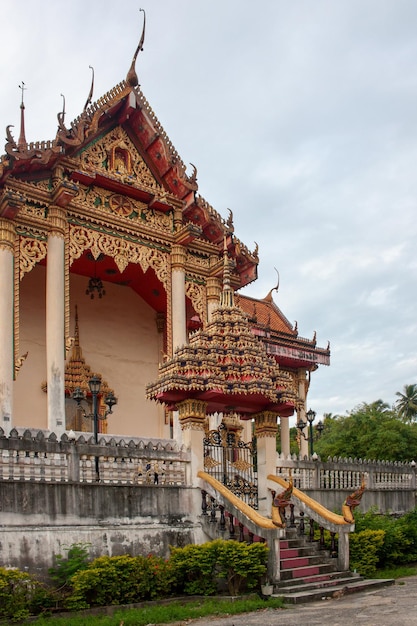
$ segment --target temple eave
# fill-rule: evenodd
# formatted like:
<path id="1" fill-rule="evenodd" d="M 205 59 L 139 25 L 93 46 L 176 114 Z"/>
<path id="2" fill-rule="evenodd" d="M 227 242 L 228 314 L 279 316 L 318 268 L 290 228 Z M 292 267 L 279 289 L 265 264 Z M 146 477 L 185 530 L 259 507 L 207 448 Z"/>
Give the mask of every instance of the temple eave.
<path id="1" fill-rule="evenodd" d="M 295 409 L 295 405 L 292 401 L 281 399 L 278 395 L 274 397 L 269 397 L 260 393 L 228 393 L 220 389 L 210 389 L 206 390 L 196 389 L 173 389 L 161 391 L 151 395 L 151 399 L 155 400 L 166 405 L 169 410 L 176 410 L 178 404 L 186 400 L 193 399 L 203 401 L 207 403 L 207 414 L 218 412 L 228 412 L 232 411 L 241 415 L 242 419 L 250 419 L 253 414 L 266 410 L 275 412 L 280 415 L 285 417 L 293 414 Z"/>

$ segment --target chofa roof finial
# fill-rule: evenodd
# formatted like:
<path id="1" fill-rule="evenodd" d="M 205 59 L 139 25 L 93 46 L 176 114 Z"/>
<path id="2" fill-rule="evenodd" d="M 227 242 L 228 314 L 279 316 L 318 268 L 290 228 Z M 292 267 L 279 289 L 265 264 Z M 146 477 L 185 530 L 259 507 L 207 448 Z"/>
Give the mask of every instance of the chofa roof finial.
<path id="1" fill-rule="evenodd" d="M 274 268 L 277 274 L 277 285 L 271 290 L 276 290 L 274 291 L 278 292 L 280 283 L 280 277 L 279 272 L 275 266 Z"/>
<path id="2" fill-rule="evenodd" d="M 62 112 L 60 112 L 57 114 L 58 124 L 58 131 L 59 129 L 63 129 L 65 128 L 64 124 L 66 111 L 65 108 L 65 98 L 64 94 L 61 94 L 61 96 L 63 100 L 63 105 Z"/>
<path id="3" fill-rule="evenodd" d="M 130 68 L 127 74 L 126 81 L 129 85 L 133 87 L 138 85 L 138 78 L 135 67 L 137 57 L 139 52 L 143 50 L 144 41 L 145 37 L 146 15 L 144 9 L 138 9 L 144 13 L 144 17 L 143 24 L 142 34 L 138 45 L 134 54 Z"/>
<path id="4" fill-rule="evenodd" d="M 264 299 L 264 301 L 272 303 L 273 302 L 272 293 L 274 290 L 278 292 L 280 280 L 280 276 L 278 271 L 277 268 L 274 267 L 275 270 L 277 274 L 277 285 L 271 289 L 267 295 Z"/>
<path id="5" fill-rule="evenodd" d="M 87 107 L 91 104 L 93 96 L 94 86 L 94 68 L 90 65 L 89 67 L 92 71 L 92 80 L 89 94 L 83 110 L 86 111 Z"/>

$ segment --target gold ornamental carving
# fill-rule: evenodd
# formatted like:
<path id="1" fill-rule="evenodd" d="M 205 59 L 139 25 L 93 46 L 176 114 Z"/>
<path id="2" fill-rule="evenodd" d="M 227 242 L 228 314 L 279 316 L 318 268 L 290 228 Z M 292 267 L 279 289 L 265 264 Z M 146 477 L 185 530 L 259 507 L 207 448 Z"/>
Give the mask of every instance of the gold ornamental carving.
<path id="1" fill-rule="evenodd" d="M 81 185 L 79 195 L 72 205 L 72 207 L 78 206 L 83 209 L 87 209 L 93 215 L 97 216 L 98 213 L 107 218 L 116 215 L 123 218 L 135 228 L 139 225 L 141 229 L 148 228 L 167 233 L 172 231 L 173 218 L 171 212 L 165 213 L 150 209 L 146 203 L 128 197 L 122 194 L 116 194 L 98 187 L 82 187 Z"/>
<path id="2" fill-rule="evenodd" d="M 138 264 L 145 274 L 150 266 L 155 272 L 161 283 L 166 287 L 168 282 L 168 255 L 155 248 L 149 247 L 104 233 L 94 231 L 89 228 L 80 226 L 70 225 L 70 234 L 69 238 L 70 242 L 70 265 L 83 254 L 84 250 L 90 250 L 95 260 L 102 254 L 109 256 L 114 260 L 121 274 L 129 263 Z"/>
<path id="3" fill-rule="evenodd" d="M 48 214 L 48 221 L 50 229 L 49 231 L 51 235 L 63 238 L 65 237 L 66 227 L 67 224 L 65 211 L 60 207 L 53 205 L 49 207 Z"/>
<path id="4" fill-rule="evenodd" d="M 35 238 L 25 237 L 19 236 L 19 275 L 21 280 L 24 275 L 32 270 L 34 266 L 47 256 L 47 244 L 45 241 Z"/>
<path id="5" fill-rule="evenodd" d="M 7 250 L 13 253 L 14 249 L 15 234 L 15 230 L 13 222 L 4 218 L 0 218 L 0 249 Z"/>
<path id="6" fill-rule="evenodd" d="M 184 271 L 187 258 L 187 254 L 186 250 L 183 246 L 178 244 L 174 244 L 171 249 L 171 267 L 173 271 Z"/>
<path id="7" fill-rule="evenodd" d="M 273 412 L 269 411 L 264 411 L 255 415 L 254 414 L 255 424 L 255 433 L 254 433 L 257 438 L 270 437 L 275 437 L 278 431 L 277 418 L 277 414 Z"/>
<path id="8" fill-rule="evenodd" d="M 183 430 L 197 430 L 204 431 L 205 429 L 207 403 L 206 402 L 194 399 L 190 399 L 180 402 L 177 406 L 179 414 L 179 421 Z"/>
<path id="9" fill-rule="evenodd" d="M 186 263 L 187 267 L 193 266 L 201 269 L 208 270 L 210 266 L 210 259 L 207 257 L 195 254 L 193 254 L 189 251 L 187 251 L 187 256 Z"/>
<path id="10" fill-rule="evenodd" d="M 155 190 L 162 190 L 161 184 L 159 185 L 135 146 L 125 131 L 121 127 L 117 127 L 112 130 L 104 137 L 90 145 L 81 155 L 81 166 L 88 171 L 102 171 L 121 179 L 124 182 L 136 184 Z"/>
<path id="11" fill-rule="evenodd" d="M 206 284 L 207 300 L 219 302 L 221 289 L 221 285 L 220 280 L 216 277 L 208 277 L 206 280 Z"/>
<path id="12" fill-rule="evenodd" d="M 109 199 L 109 205 L 112 211 L 119 215 L 127 217 L 131 215 L 134 210 L 133 202 L 129 198 L 122 194 L 112 194 Z"/>
<path id="13" fill-rule="evenodd" d="M 39 220 L 45 221 L 47 212 L 47 205 L 39 203 L 32 201 L 27 201 L 20 213 L 20 216 L 26 216 L 30 218 L 34 218 L 38 221 Z"/>
<path id="14" fill-rule="evenodd" d="M 201 320 L 205 323 L 207 318 L 206 311 L 207 311 L 206 304 L 206 294 L 205 285 L 204 285 L 189 281 L 186 281 L 185 286 L 185 290 L 186 296 L 190 299 L 193 306 L 195 310 L 199 315 Z"/>

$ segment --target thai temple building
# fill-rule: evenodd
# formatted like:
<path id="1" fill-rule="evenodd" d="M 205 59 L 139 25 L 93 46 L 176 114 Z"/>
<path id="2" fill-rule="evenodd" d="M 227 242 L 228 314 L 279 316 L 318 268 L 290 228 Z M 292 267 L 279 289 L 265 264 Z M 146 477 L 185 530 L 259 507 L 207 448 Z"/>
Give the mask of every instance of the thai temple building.
<path id="1" fill-rule="evenodd" d="M 241 292 L 257 278 L 258 246 L 250 250 L 235 232 L 232 213 L 222 217 L 198 192 L 197 168 L 188 171 L 137 83 L 136 60 L 144 41 L 144 30 L 125 79 L 94 102 L 92 86 L 83 110 L 73 122 L 66 120 L 65 101 L 58 115 L 58 129 L 54 139 L 29 143 L 26 137 L 23 83 L 20 128 L 14 136 L 7 125 L 5 153 L 0 160 L 0 565 L 46 575 L 56 556 L 76 542 L 90 546 L 90 556 L 153 553 L 167 558 L 171 547 L 202 543 L 220 536 L 247 542 L 264 541 L 268 544 L 268 578 L 275 586 L 293 576 L 300 582 L 311 572 L 322 592 L 322 572 L 334 572 L 335 580 L 349 569 L 349 534 L 354 528 L 353 508 L 358 505 L 365 488 L 362 464 L 350 462 L 347 470 L 334 462 L 322 463 L 308 446 L 312 439 L 314 412 L 307 411 L 311 374 L 320 366 L 330 364 L 330 349 L 301 336 L 274 301 L 276 286 L 261 300 Z M 396 510 L 409 510 L 414 503 L 415 477 L 407 466 L 387 470 L 374 466 L 385 495 L 390 496 L 392 485 L 406 485 Z M 315 524 L 331 533 L 331 563 L 318 564 L 314 545 L 305 556 L 304 536 L 307 527 L 312 542 Z M 290 419 L 298 425 L 299 455 L 290 455 Z M 299 568 L 287 541 L 287 522 L 303 557 Z M 282 448 L 277 455 L 277 430 Z M 333 513 L 342 504 L 342 515 Z"/>
<path id="2" fill-rule="evenodd" d="M 331 361 L 329 347 L 318 347 L 315 340 L 301 337 L 273 300 L 274 289 L 262 300 L 243 295 L 240 290 L 257 279 L 258 249 L 250 250 L 235 232 L 232 213 L 222 217 L 198 192 L 197 168 L 187 169 L 138 85 L 136 58 L 143 45 L 143 35 L 125 80 L 93 102 L 92 90 L 80 115 L 71 123 L 66 119 L 65 104 L 58 116 L 58 130 L 54 139 L 28 143 L 25 133 L 25 109 L 22 91 L 20 136 L 15 137 L 7 126 L 7 142 L 0 163 L 0 427 L 7 435 L 13 429 L 43 429 L 61 436 L 65 431 L 92 432 L 91 408 L 94 398 L 88 383 L 94 374 L 102 382 L 97 396 L 100 433 L 180 441 L 188 446 L 222 421 L 249 441 L 254 426 L 258 438 L 281 429 L 282 452 L 289 455 L 289 417 L 305 420 L 311 372 Z M 301 438 L 301 453 L 307 455 L 307 441 Z"/>

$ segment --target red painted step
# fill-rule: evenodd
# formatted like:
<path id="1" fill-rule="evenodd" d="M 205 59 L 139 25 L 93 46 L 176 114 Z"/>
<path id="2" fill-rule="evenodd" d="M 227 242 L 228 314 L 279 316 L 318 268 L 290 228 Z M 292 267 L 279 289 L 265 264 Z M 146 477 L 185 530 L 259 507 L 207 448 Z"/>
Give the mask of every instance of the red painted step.
<path id="1" fill-rule="evenodd" d="M 318 566 L 308 566 L 306 567 L 302 567 L 296 568 L 292 570 L 292 578 L 302 578 L 310 576 L 317 575 L 320 573 L 320 567 Z"/>
<path id="2" fill-rule="evenodd" d="M 283 549 L 281 546 L 280 557 L 281 555 L 281 560 L 297 557 L 299 556 L 300 552 L 297 548 L 287 548 Z"/>
<path id="3" fill-rule="evenodd" d="M 281 559 L 281 569 L 291 569 L 309 565 L 310 561 L 309 557 L 297 557 L 299 556 L 291 558 L 285 559 Z"/>

